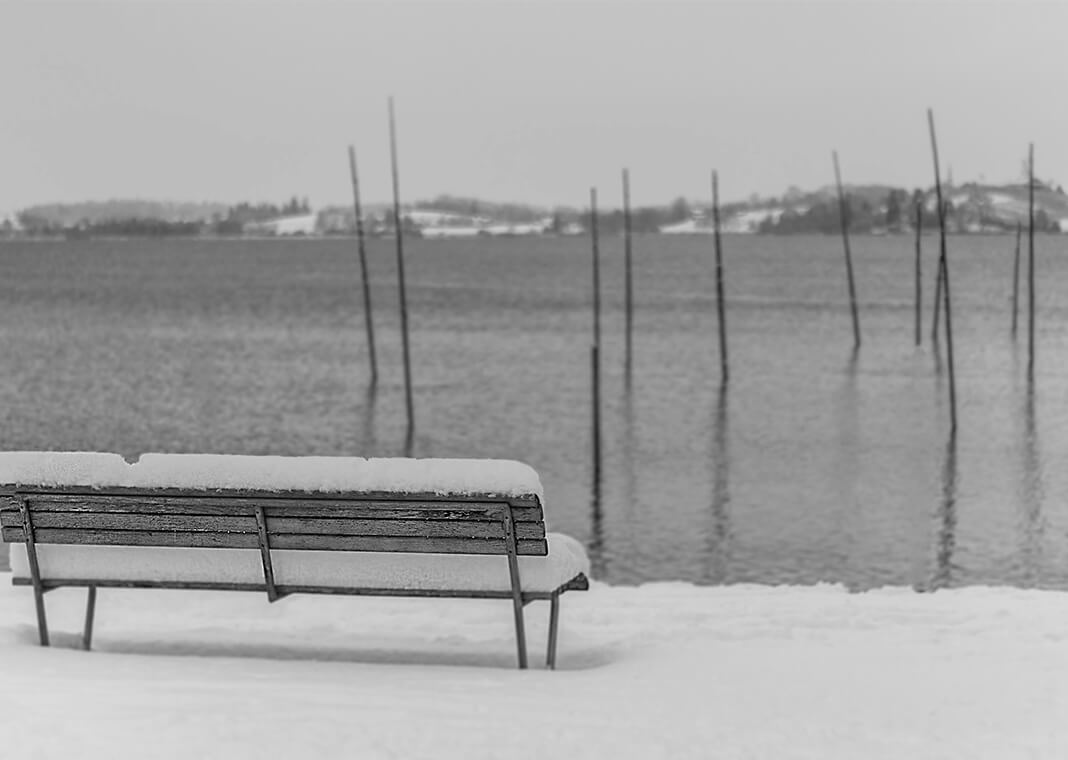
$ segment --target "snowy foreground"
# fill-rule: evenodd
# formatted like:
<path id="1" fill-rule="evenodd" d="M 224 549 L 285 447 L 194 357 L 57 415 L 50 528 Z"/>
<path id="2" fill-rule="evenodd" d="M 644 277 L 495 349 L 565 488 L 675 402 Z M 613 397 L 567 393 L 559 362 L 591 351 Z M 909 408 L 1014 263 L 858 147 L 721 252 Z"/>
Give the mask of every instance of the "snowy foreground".
<path id="1" fill-rule="evenodd" d="M 46 596 L 56 648 L 37 647 L 31 591 L 9 586 L 10 574 L 0 572 L 0 723 L 5 727 L 3 756 L 15 758 L 569 758 L 847 758 L 851 760 L 938 758 L 1068 758 L 1068 593 L 979 588 L 920 594 L 902 588 L 851 595 L 838 588 L 695 587 L 681 583 L 619 588 L 595 584 L 590 592 L 564 595 L 558 672 L 515 670 L 509 603 L 496 601 L 294 597 L 272 605 L 252 593 L 100 590 L 94 653 L 76 651 L 85 591 L 63 588 Z M 547 604 L 527 607 L 531 654 L 538 663 L 544 645 Z"/>

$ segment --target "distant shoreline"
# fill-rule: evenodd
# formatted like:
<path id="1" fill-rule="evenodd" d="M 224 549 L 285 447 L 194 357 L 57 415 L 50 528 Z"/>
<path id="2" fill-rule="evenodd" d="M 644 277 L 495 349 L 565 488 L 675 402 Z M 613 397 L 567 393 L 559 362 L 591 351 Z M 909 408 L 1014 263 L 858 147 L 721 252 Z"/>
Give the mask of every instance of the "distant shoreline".
<path id="1" fill-rule="evenodd" d="M 318 242 L 342 240 L 356 242 L 356 235 L 332 234 L 328 235 L 229 235 L 117 236 L 113 235 L 57 236 L 32 235 L 18 236 L 0 236 L 0 245 L 14 243 L 63 243 L 151 241 L 222 242 Z M 491 240 L 500 241 L 589 237 L 588 232 L 576 235 L 485 235 L 465 237 L 441 237 L 406 234 L 404 239 L 426 241 L 434 244 Z M 757 237 L 770 238 L 815 237 L 838 238 L 841 232 L 741 232 L 722 230 L 721 235 L 727 238 L 744 238 Z M 633 232 L 634 238 L 712 238 L 712 231 L 695 232 Z M 946 230 L 947 237 L 1015 237 L 1015 231 L 1007 229 L 972 231 Z M 914 229 L 899 232 L 850 231 L 850 238 L 915 238 Z M 1037 234 L 1047 237 L 1060 237 L 1068 234 L 1047 230 L 1036 230 Z M 925 228 L 921 234 L 924 239 L 938 235 L 938 229 Z M 600 239 L 623 238 L 623 233 L 599 234 Z M 369 237 L 368 240 L 394 240 L 392 234 Z"/>

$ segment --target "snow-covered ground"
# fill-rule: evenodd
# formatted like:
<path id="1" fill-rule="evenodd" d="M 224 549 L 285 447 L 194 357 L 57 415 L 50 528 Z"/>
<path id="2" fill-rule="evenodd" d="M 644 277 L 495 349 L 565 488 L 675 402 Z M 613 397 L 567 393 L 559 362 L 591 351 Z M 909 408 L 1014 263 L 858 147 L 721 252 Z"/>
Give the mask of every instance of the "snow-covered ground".
<path id="1" fill-rule="evenodd" d="M 600 586 L 562 598 L 559 671 L 515 671 L 510 606 L 495 601 L 295 597 L 270 605 L 256 593 L 101 590 L 94 652 L 76 650 L 85 591 L 64 589 L 46 595 L 55 648 L 37 647 L 31 592 L 0 572 L 0 716 L 4 758 L 568 758 L 805 758 L 862 760 L 937 758 L 1066 758 L 1068 749 L 1068 593 L 977 588 L 921 594 L 902 588 L 850 595 L 838 587 L 694 587 L 684 583 L 625 587 Z M 547 604 L 527 607 L 531 655 L 544 650 Z"/>

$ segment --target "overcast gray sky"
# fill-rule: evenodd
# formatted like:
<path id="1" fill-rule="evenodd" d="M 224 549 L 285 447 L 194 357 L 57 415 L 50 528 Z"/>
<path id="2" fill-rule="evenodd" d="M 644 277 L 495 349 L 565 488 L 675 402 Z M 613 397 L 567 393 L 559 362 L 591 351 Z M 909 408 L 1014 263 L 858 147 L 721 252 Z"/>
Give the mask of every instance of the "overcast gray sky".
<path id="1" fill-rule="evenodd" d="M 0 2 L 0 212 L 39 202 L 134 197 L 181 200 L 280 200 L 299 193 L 317 206 L 349 199 L 345 146 L 356 144 L 366 199 L 389 198 L 387 96 L 396 96 L 403 196 L 406 200 L 448 192 L 492 199 L 582 205 L 590 185 L 599 185 L 605 205 L 619 204 L 619 168 L 630 166 L 635 204 L 708 196 L 708 169 L 718 167 L 725 198 L 781 193 L 791 184 L 812 188 L 833 181 L 830 151 L 837 147 L 847 182 L 880 181 L 914 187 L 933 179 L 924 109 L 934 106 L 943 158 L 957 179 L 1016 180 L 1030 140 L 1035 142 L 1037 175 L 1068 183 L 1068 3 L 855 1 L 851 2 L 452 2 L 164 2 Z"/>

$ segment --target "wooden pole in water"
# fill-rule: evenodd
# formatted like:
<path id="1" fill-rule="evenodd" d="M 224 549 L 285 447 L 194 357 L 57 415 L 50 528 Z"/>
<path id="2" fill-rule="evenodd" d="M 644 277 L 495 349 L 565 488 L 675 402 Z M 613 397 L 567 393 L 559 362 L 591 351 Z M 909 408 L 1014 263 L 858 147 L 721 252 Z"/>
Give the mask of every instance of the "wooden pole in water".
<path id="1" fill-rule="evenodd" d="M 937 346 L 938 340 L 940 315 L 941 311 L 943 277 L 943 273 L 940 262 L 936 269 L 936 275 L 935 296 L 933 306 L 932 333 L 932 342 Z M 940 228 L 944 226 L 945 220 L 944 207 L 939 200 L 938 218 L 940 221 Z"/>
<path id="2" fill-rule="evenodd" d="M 393 98 L 391 96 L 388 101 L 392 179 L 393 189 L 393 214 L 394 218 L 402 337 L 407 417 L 408 422 L 407 431 L 409 441 L 414 431 L 414 409 L 412 393 L 407 306 L 406 301 L 406 293 L 399 183 L 394 106 Z"/>
<path id="3" fill-rule="evenodd" d="M 600 493 L 601 473 L 601 431 L 600 408 L 600 365 L 599 346 L 595 344 L 590 348 L 591 360 L 591 375 L 593 402 L 592 427 L 593 457 L 593 474 L 595 495 Z"/>
<path id="4" fill-rule="evenodd" d="M 625 378 L 629 382 L 631 374 L 632 364 L 633 303 L 632 268 L 632 226 L 630 202 L 630 193 L 629 170 L 624 168 L 622 172 L 624 227 L 625 281 Z"/>
<path id="5" fill-rule="evenodd" d="M 1012 315 L 1011 334 L 1014 340 L 1017 334 L 1018 310 L 1018 297 L 1019 275 L 1020 253 L 1020 246 L 1022 231 L 1022 224 L 1018 221 L 1016 233 L 1016 241 L 1014 261 L 1013 280 Z"/>
<path id="6" fill-rule="evenodd" d="M 596 187 L 590 189 L 590 223 L 592 256 L 593 322 L 594 337 L 591 351 L 593 412 L 592 425 L 594 480 L 595 492 L 599 493 L 601 474 L 601 434 L 600 401 L 600 282 L 597 196 Z"/>
<path id="7" fill-rule="evenodd" d="M 951 430 L 955 432 L 957 424 L 954 357 L 953 350 L 953 336 L 951 316 L 951 306 L 950 283 L 946 242 L 945 215 L 946 209 L 943 203 L 935 128 L 932 109 L 927 111 L 934 165 L 936 192 L 939 213 L 940 235 L 940 261 L 939 265 L 944 296 L 945 315 L 951 415 Z"/>
<path id="8" fill-rule="evenodd" d="M 712 181 L 714 240 L 716 263 L 717 308 L 718 314 L 719 337 L 721 364 L 721 383 L 725 385 L 729 379 L 728 356 L 725 314 L 724 279 L 721 238 L 718 185 L 718 171 L 712 170 Z"/>
<path id="9" fill-rule="evenodd" d="M 922 341 L 921 337 L 922 305 L 921 299 L 922 291 L 921 253 L 922 247 L 921 239 L 922 235 L 922 202 L 917 202 L 915 207 L 916 217 L 915 260 L 915 345 L 920 346 Z"/>
<path id="10" fill-rule="evenodd" d="M 600 314 L 600 277 L 597 191 L 595 187 L 590 189 L 590 202 L 591 206 L 590 217 L 591 242 L 592 246 L 592 268 L 594 345 L 600 346 L 601 333 Z"/>
<path id="11" fill-rule="evenodd" d="M 839 200 L 840 223 L 845 253 L 848 280 L 855 341 L 855 349 L 859 348 L 861 344 L 859 321 L 857 309 L 855 287 L 848 229 L 849 222 L 846 201 L 841 180 L 837 152 L 833 150 L 832 154 Z"/>
<path id="12" fill-rule="evenodd" d="M 1034 154 L 1033 143 L 1030 143 L 1029 148 L 1028 170 L 1029 174 L 1029 236 L 1028 240 L 1029 270 L 1029 334 L 1028 338 L 1029 346 L 1028 377 L 1032 379 L 1034 374 L 1035 354 L 1034 329 L 1035 325 L 1035 278 L 1034 255 Z"/>
<path id="13" fill-rule="evenodd" d="M 938 344 L 938 336 L 942 297 L 943 274 L 940 262 L 936 269 L 937 273 L 936 278 L 935 295 L 933 307 L 932 330 L 931 338 L 934 344 Z M 944 221 L 945 217 L 944 210 L 940 208 L 938 216 L 940 220 L 940 228 Z"/>
<path id="14" fill-rule="evenodd" d="M 368 344 L 372 386 L 377 383 L 378 376 L 372 312 L 371 298 L 367 265 L 365 239 L 362 215 L 356 159 L 354 147 L 350 145 L 348 149 L 351 179 L 352 184 L 355 216 L 355 225 L 358 251 L 361 269 L 366 332 Z"/>

